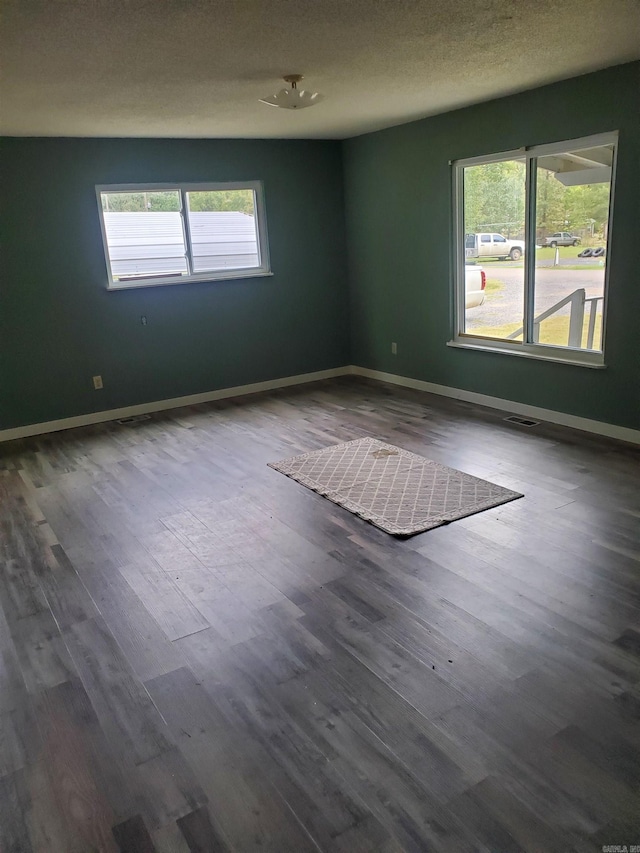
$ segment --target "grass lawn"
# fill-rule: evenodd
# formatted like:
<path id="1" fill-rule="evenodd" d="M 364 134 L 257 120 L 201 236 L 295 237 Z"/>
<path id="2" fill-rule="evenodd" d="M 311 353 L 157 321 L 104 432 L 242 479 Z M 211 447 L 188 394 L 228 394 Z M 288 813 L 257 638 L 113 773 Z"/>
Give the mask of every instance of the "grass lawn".
<path id="1" fill-rule="evenodd" d="M 564 264 L 556 266 L 551 266 L 539 267 L 537 268 L 554 271 L 581 270 L 601 270 L 604 268 L 604 264 L 598 263 L 584 263 L 580 264 Z M 483 262 L 482 266 L 486 269 L 496 267 L 501 262 Z M 514 269 L 524 269 L 524 263 L 513 263 L 509 262 L 509 268 Z M 506 265 L 502 264 L 500 265 L 504 267 Z"/>
<path id="2" fill-rule="evenodd" d="M 558 247 L 559 251 L 559 257 L 562 259 L 577 258 L 578 254 L 586 247 L 579 245 L 575 247 Z M 556 250 L 551 247 L 536 248 L 536 260 L 553 260 Z"/>
<path id="3" fill-rule="evenodd" d="M 487 278 L 485 286 L 485 293 L 488 295 L 497 293 L 504 289 L 505 285 L 501 280 L 495 279 L 491 279 Z"/>
<path id="4" fill-rule="evenodd" d="M 592 263 L 588 264 L 583 264 L 575 265 L 565 264 L 556 266 L 546 267 L 544 268 L 558 271 L 575 270 L 601 270 L 605 267 L 603 263 Z"/>
<path id="5" fill-rule="evenodd" d="M 566 346 L 568 342 L 569 324 L 570 317 L 566 316 L 557 316 L 548 318 L 541 323 L 539 343 Z M 487 326 L 467 331 L 471 334 L 488 337 L 504 339 L 521 327 L 521 323 L 511 323 L 500 326 L 492 327 Z M 602 313 L 597 313 L 596 318 L 594 340 L 594 348 L 599 348 L 601 339 L 602 321 Z M 585 318 L 581 346 L 586 349 L 588 327 L 588 318 Z"/>
<path id="6" fill-rule="evenodd" d="M 563 264 L 556 267 L 544 267 L 548 269 L 577 270 L 587 270 L 602 269 L 604 265 L 604 257 L 594 260 L 590 263 L 579 263 L 575 265 Z M 582 251 L 585 247 L 580 245 L 576 247 L 559 247 L 559 259 L 564 260 L 578 259 L 578 253 Z M 536 249 L 536 261 L 553 261 L 554 259 L 556 250 L 550 247 Z M 500 266 L 506 263 L 513 263 L 509 261 L 502 261 L 495 259 L 485 259 L 479 258 L 476 262 L 488 267 Z M 517 268 L 522 268 L 525 262 L 519 262 Z"/>

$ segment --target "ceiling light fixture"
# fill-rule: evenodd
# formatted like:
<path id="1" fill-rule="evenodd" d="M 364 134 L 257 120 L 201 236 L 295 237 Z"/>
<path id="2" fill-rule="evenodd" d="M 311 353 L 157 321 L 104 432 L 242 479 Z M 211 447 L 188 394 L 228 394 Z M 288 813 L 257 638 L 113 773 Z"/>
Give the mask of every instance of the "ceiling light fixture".
<path id="1" fill-rule="evenodd" d="M 298 89 L 297 85 L 304 77 L 298 74 L 285 75 L 283 79 L 289 86 L 282 89 L 274 95 L 259 99 L 260 102 L 271 106 L 287 109 L 301 109 L 312 106 L 320 102 L 324 98 L 321 94 L 303 89 Z"/>

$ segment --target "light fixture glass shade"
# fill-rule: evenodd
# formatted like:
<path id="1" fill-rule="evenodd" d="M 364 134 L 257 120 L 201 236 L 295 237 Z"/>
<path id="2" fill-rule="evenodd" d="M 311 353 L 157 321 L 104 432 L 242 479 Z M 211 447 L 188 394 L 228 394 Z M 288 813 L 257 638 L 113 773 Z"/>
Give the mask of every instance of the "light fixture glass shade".
<path id="1" fill-rule="evenodd" d="M 294 87 L 282 89 L 274 95 L 259 99 L 260 102 L 271 106 L 287 109 L 301 109 L 312 106 L 323 100 L 323 96 L 317 92 L 314 93 L 303 89 L 298 89 Z"/>

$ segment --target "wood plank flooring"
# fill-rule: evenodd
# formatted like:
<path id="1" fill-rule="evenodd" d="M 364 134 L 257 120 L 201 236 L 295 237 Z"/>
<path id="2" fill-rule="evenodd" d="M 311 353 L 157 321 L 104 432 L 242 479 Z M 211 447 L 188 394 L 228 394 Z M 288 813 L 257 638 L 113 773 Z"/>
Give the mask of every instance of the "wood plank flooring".
<path id="1" fill-rule="evenodd" d="M 0 445 L 0 850 L 4 853 L 193 853 L 263 851 L 554 853 L 600 851 L 604 845 L 640 844 L 640 454 L 639 450 L 547 424 L 530 430 L 503 422 L 504 413 L 361 380 L 345 379 L 157 414 L 135 425 L 106 424 Z M 267 462 L 368 435 L 525 493 L 525 498 L 406 540 L 396 540 L 267 467 Z"/>

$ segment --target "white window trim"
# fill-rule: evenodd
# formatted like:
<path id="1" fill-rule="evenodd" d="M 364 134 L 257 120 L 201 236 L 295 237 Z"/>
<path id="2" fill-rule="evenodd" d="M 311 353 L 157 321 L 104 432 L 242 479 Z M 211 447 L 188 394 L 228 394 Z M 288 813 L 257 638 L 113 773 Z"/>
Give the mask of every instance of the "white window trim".
<path id="1" fill-rule="evenodd" d="M 581 148 L 596 147 L 600 145 L 615 144 L 611 176 L 608 233 L 610 238 L 613 213 L 618 146 L 618 131 L 547 144 L 539 145 L 488 155 L 450 161 L 452 169 L 453 207 L 453 313 L 454 325 L 452 338 L 446 345 L 458 348 L 519 356 L 592 368 L 604 368 L 610 264 L 605 265 L 602 329 L 602 351 L 594 351 L 575 348 L 488 338 L 460 331 L 465 325 L 465 283 L 463 171 L 465 167 L 515 159 L 526 159 L 525 240 L 526 245 L 535 244 L 535 215 L 536 159 L 540 156 Z M 524 313 L 525 337 L 530 341 L 532 336 L 534 313 L 535 252 L 524 252 Z"/>
<path id="2" fill-rule="evenodd" d="M 261 181 L 245 181 L 243 182 L 187 183 L 139 183 L 99 185 L 95 187 L 107 273 L 107 290 L 123 290 L 137 288 L 260 277 L 273 275 L 270 264 L 263 185 Z M 179 192 L 181 197 L 181 214 L 187 252 L 188 267 L 192 268 L 189 226 L 187 211 L 187 192 L 248 189 L 254 193 L 259 266 L 255 267 L 209 271 L 178 276 L 140 278 L 135 280 L 129 279 L 124 282 L 113 278 L 102 206 L 101 194 L 109 192 L 164 192 L 173 190 Z"/>

